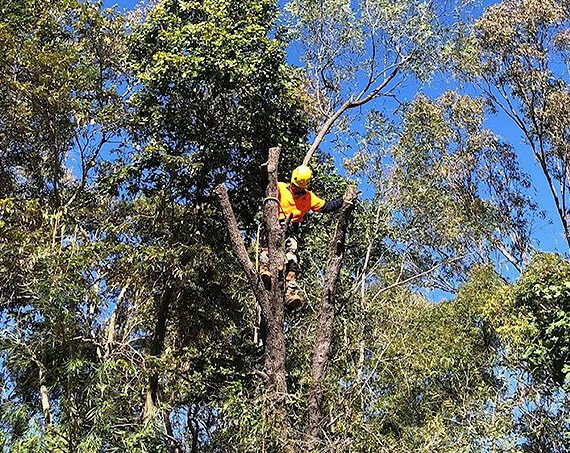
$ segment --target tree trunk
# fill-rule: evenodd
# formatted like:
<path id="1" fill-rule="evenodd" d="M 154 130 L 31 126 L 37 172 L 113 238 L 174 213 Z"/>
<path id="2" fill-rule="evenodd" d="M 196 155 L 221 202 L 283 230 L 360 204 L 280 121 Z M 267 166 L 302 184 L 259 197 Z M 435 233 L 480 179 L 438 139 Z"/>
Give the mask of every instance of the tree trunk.
<path id="1" fill-rule="evenodd" d="M 40 393 L 42 410 L 44 421 L 46 427 L 51 426 L 52 422 L 51 413 L 51 409 L 47 387 L 45 384 L 45 372 L 41 366 L 39 369 Z"/>
<path id="2" fill-rule="evenodd" d="M 163 349 L 166 332 L 166 324 L 170 305 L 173 293 L 172 288 L 166 286 L 162 294 L 159 307 L 153 340 L 151 347 L 150 354 L 155 357 L 158 357 L 161 353 Z M 153 373 L 150 377 L 145 399 L 145 404 L 143 417 L 146 421 L 153 415 L 158 404 L 158 373 Z"/>
<path id="3" fill-rule="evenodd" d="M 265 373 L 258 373 L 266 377 L 265 395 L 267 404 L 265 410 L 266 418 L 274 428 L 282 447 L 282 451 L 293 451 L 287 414 L 287 404 L 288 394 L 285 370 L 285 343 L 283 335 L 285 279 L 284 271 L 285 255 L 284 232 L 278 220 L 277 183 L 277 172 L 279 157 L 279 148 L 271 148 L 269 152 L 268 167 L 268 183 L 263 211 L 263 221 L 268 237 L 269 264 L 272 275 L 271 287 L 266 289 L 255 267 L 247 254 L 229 199 L 225 185 L 221 184 L 215 189 L 228 232 L 233 250 L 249 282 L 257 301 L 262 308 L 267 328 L 267 334 L 265 348 Z M 353 203 L 345 202 L 342 207 L 334 236 L 329 247 L 329 259 L 325 274 L 325 284 L 321 304 L 309 392 L 308 418 L 305 441 L 312 448 L 317 444 L 320 433 L 321 405 L 323 395 L 322 384 L 329 358 L 332 340 L 334 317 L 334 294 L 344 254 L 344 244 L 350 214 L 353 208 Z M 356 186 L 348 186 L 344 199 L 354 200 L 356 196 Z"/>
<path id="4" fill-rule="evenodd" d="M 106 361 L 109 359 L 112 350 L 113 344 L 115 341 L 117 333 L 117 319 L 122 308 L 122 302 L 124 298 L 130 283 L 130 280 L 121 290 L 116 302 L 114 309 L 107 328 L 106 335 L 106 340 L 104 346 L 104 355 L 103 360 Z"/>
<path id="5" fill-rule="evenodd" d="M 273 406 L 274 417 L 278 427 L 286 429 L 283 425 L 286 421 L 286 403 L 288 394 L 285 371 L 285 344 L 283 330 L 284 312 L 285 268 L 284 270 L 285 260 L 284 232 L 278 220 L 279 212 L 277 177 L 280 149 L 272 147 L 269 151 L 268 166 L 268 182 L 263 210 L 263 222 L 268 239 L 269 268 L 273 275 L 266 305 L 261 305 L 265 318 L 267 329 L 265 360 L 265 370 L 270 379 L 267 395 L 268 403 Z"/>
<path id="6" fill-rule="evenodd" d="M 342 262 L 344 256 L 346 232 L 348 227 L 350 214 L 353 209 L 353 204 L 345 201 L 341 209 L 334 235 L 329 246 L 329 255 L 325 275 L 325 281 L 318 316 L 318 320 L 308 392 L 307 415 L 307 422 L 305 432 L 305 444 L 308 451 L 314 449 L 319 442 L 321 433 L 322 405 L 326 372 L 330 356 L 334 326 L 334 301 L 336 286 L 339 279 Z M 345 200 L 356 200 L 356 186 L 348 186 L 345 193 Z"/>
<path id="7" fill-rule="evenodd" d="M 221 183 L 215 190 L 228 231 L 233 250 L 248 279 L 252 290 L 263 312 L 267 328 L 264 364 L 265 372 L 267 376 L 265 392 L 266 406 L 264 407 L 267 421 L 276 429 L 275 433 L 284 446 L 290 445 L 289 438 L 290 431 L 287 416 L 287 402 L 288 394 L 285 371 L 285 344 L 283 331 L 285 280 L 284 270 L 285 256 L 284 232 L 279 223 L 278 217 L 277 184 L 277 173 L 280 148 L 271 148 L 269 152 L 268 165 L 268 182 L 263 210 L 263 222 L 268 238 L 268 250 L 272 279 L 270 288 L 266 290 L 257 270 L 249 258 L 234 215 L 225 186 Z"/>

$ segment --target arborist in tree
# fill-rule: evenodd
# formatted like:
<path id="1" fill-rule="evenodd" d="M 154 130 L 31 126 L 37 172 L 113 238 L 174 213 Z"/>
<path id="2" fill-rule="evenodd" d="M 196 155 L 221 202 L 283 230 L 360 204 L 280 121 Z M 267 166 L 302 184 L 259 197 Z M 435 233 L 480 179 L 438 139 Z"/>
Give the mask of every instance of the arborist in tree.
<path id="1" fill-rule="evenodd" d="M 283 228 L 287 227 L 285 234 L 285 244 L 286 260 L 285 267 L 287 284 L 285 298 L 285 307 L 292 310 L 298 308 L 302 303 L 302 299 L 298 292 L 298 287 L 296 281 L 296 276 L 299 271 L 298 246 L 298 238 L 301 223 L 305 214 L 309 211 L 313 211 L 321 213 L 330 213 L 339 209 L 343 203 L 343 197 L 327 202 L 308 189 L 309 184 L 312 178 L 312 170 L 307 166 L 301 165 L 293 170 L 290 183 L 278 182 L 278 199 L 280 203 L 279 219 Z M 268 288 L 272 276 L 269 270 L 269 254 L 265 245 L 260 255 L 260 276 Z M 263 190 L 268 184 L 267 162 L 261 166 L 261 179 Z M 290 221 L 286 220 L 290 217 Z"/>

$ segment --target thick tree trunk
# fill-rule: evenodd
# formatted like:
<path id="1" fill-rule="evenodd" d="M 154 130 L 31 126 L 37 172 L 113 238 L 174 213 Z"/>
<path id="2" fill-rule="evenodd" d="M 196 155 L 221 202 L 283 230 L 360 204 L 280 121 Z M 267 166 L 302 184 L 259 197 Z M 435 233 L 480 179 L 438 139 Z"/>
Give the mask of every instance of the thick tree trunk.
<path id="1" fill-rule="evenodd" d="M 150 352 L 152 356 L 158 357 L 161 353 L 163 349 L 166 332 L 167 317 L 173 294 L 172 288 L 167 286 L 164 290 L 161 297 L 153 339 Z M 158 374 L 154 373 L 149 377 L 149 386 L 146 393 L 143 417 L 147 421 L 153 414 L 158 404 Z"/>
<path id="2" fill-rule="evenodd" d="M 273 276 L 266 306 L 261 305 L 264 314 L 267 327 L 265 362 L 265 369 L 271 381 L 268 386 L 270 390 L 267 395 L 270 404 L 274 405 L 276 420 L 280 425 L 286 422 L 286 413 L 278 414 L 285 409 L 288 392 L 287 388 L 285 370 L 285 346 L 283 330 L 284 313 L 285 261 L 284 232 L 278 220 L 279 212 L 277 176 L 280 151 L 280 148 L 270 148 L 268 162 L 268 182 L 263 210 L 263 222 L 268 238 L 269 267 Z"/>
<path id="3" fill-rule="evenodd" d="M 308 392 L 307 421 L 305 432 L 305 440 L 306 450 L 310 451 L 318 445 L 321 433 L 322 405 L 325 378 L 332 344 L 334 323 L 334 300 L 337 283 L 339 279 L 342 262 L 344 256 L 346 232 L 348 227 L 350 215 L 353 209 L 353 202 L 344 202 L 341 210 L 334 235 L 329 246 L 329 255 L 325 275 L 325 281 L 318 316 L 318 320 Z M 349 186 L 345 193 L 345 200 L 356 200 L 356 186 Z"/>
<path id="4" fill-rule="evenodd" d="M 225 185 L 221 184 L 215 189 L 221 209 L 229 234 L 232 247 L 237 258 L 248 279 L 252 290 L 263 312 L 267 328 L 267 334 L 265 344 L 265 358 L 264 365 L 267 378 L 265 394 L 267 404 L 265 408 L 268 422 L 277 430 L 276 434 L 284 445 L 288 445 L 289 431 L 286 406 L 288 394 L 285 371 L 285 345 L 283 329 L 284 311 L 283 307 L 285 284 L 284 265 L 285 261 L 284 234 L 278 219 L 279 208 L 277 198 L 277 172 L 280 152 L 280 148 L 271 148 L 269 152 L 268 165 L 268 182 L 263 210 L 263 222 L 268 238 L 268 249 L 270 265 L 270 270 L 273 276 L 270 289 L 266 289 L 257 270 L 250 260 L 244 245 L 229 199 Z"/>

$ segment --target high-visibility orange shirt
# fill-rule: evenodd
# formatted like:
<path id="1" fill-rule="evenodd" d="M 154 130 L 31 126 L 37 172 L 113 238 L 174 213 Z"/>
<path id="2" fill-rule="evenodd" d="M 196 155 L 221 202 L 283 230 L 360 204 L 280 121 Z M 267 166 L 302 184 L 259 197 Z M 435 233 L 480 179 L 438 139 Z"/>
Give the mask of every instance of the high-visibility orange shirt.
<path id="1" fill-rule="evenodd" d="M 278 196 L 281 207 L 279 217 L 280 219 L 284 219 L 291 215 L 291 222 L 301 222 L 305 214 L 310 210 L 318 212 L 325 204 L 325 200 L 320 198 L 312 192 L 307 190 L 303 193 L 299 195 L 294 194 L 290 188 L 288 183 L 278 182 Z"/>

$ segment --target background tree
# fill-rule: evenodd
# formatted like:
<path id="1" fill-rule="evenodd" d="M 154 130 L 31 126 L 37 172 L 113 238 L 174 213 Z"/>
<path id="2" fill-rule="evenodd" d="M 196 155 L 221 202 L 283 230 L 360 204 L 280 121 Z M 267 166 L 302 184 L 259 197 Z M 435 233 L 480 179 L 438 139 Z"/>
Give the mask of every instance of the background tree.
<path id="1" fill-rule="evenodd" d="M 392 97 L 396 89 L 411 76 L 426 77 L 437 67 L 438 61 L 437 53 L 442 41 L 441 11 L 432 4 L 410 1 L 383 3 L 367 1 L 352 2 L 341 0 L 319 1 L 295 0 L 287 3 L 286 8 L 289 14 L 287 24 L 292 40 L 302 48 L 301 59 L 305 64 L 307 89 L 313 98 L 318 125 L 315 138 L 304 160 L 304 165 L 308 163 L 324 138 L 333 129 L 347 122 L 346 115 L 352 111 L 360 112 L 376 99 Z"/>
<path id="2" fill-rule="evenodd" d="M 568 94 L 568 83 L 566 74 L 567 54 L 568 6 L 564 1 L 503 1 L 486 9 L 481 18 L 476 21 L 473 33 L 463 40 L 464 53 L 470 55 L 459 64 L 465 74 L 520 130 L 526 143 L 530 148 L 547 182 L 566 241 L 570 244 L 567 213 L 568 209 L 568 153 L 566 148 L 567 118 L 565 107 Z"/>
<path id="3" fill-rule="evenodd" d="M 12 451 L 50 450 L 93 451 L 111 445 L 132 446 L 130 434 L 138 429 L 134 423 L 121 424 L 132 405 L 131 380 L 136 379 L 130 362 L 109 364 L 103 324 L 107 307 L 116 297 L 114 283 L 107 273 L 106 264 L 119 249 L 107 234 L 109 201 L 94 190 L 93 170 L 100 162 L 110 140 L 118 140 L 126 119 L 123 98 L 116 87 L 124 82 L 125 48 L 124 20 L 110 10 L 101 11 L 100 4 L 72 2 L 29 2 L 2 4 L 2 57 L 0 89 L 3 93 L 1 111 L 3 167 L 1 225 L 2 260 L 0 265 L 3 326 L 1 338 L 3 361 L 2 429 L 4 446 Z"/>
<path id="4" fill-rule="evenodd" d="M 148 350 L 152 361 L 144 413 L 147 420 L 165 424 L 165 438 L 171 440 L 171 449 L 183 448 L 188 437 L 192 448 L 213 441 L 207 431 L 220 431 L 225 423 L 238 422 L 212 415 L 210 422 L 204 419 L 220 410 L 218 400 L 238 382 L 254 394 L 262 391 L 253 373 L 260 367 L 250 334 L 256 303 L 246 289 L 246 279 L 238 274 L 212 194 L 215 185 L 227 179 L 240 228 L 244 228 L 249 242 L 255 233 L 253 222 L 260 210 L 259 165 L 265 161 L 268 146 L 281 143 L 286 150 L 284 161 L 291 168 L 307 129 L 307 120 L 299 94 L 299 79 L 285 64 L 284 52 L 279 41 L 269 36 L 277 12 L 273 2 L 191 2 L 169 1 L 161 3 L 150 12 L 144 24 L 133 32 L 133 68 L 142 85 L 132 99 L 134 114 L 132 132 L 139 151 L 127 156 L 123 165 L 113 167 L 106 177 L 111 186 L 121 184 L 143 209 L 135 213 L 130 237 L 139 237 L 145 254 L 138 247 L 135 258 L 148 273 L 143 283 L 154 300 L 147 308 L 144 325 Z M 144 265 L 151 256 L 157 260 L 154 270 Z M 179 370 L 192 370 L 196 378 L 189 380 Z M 188 391 L 187 382 L 197 382 L 197 391 Z"/>

